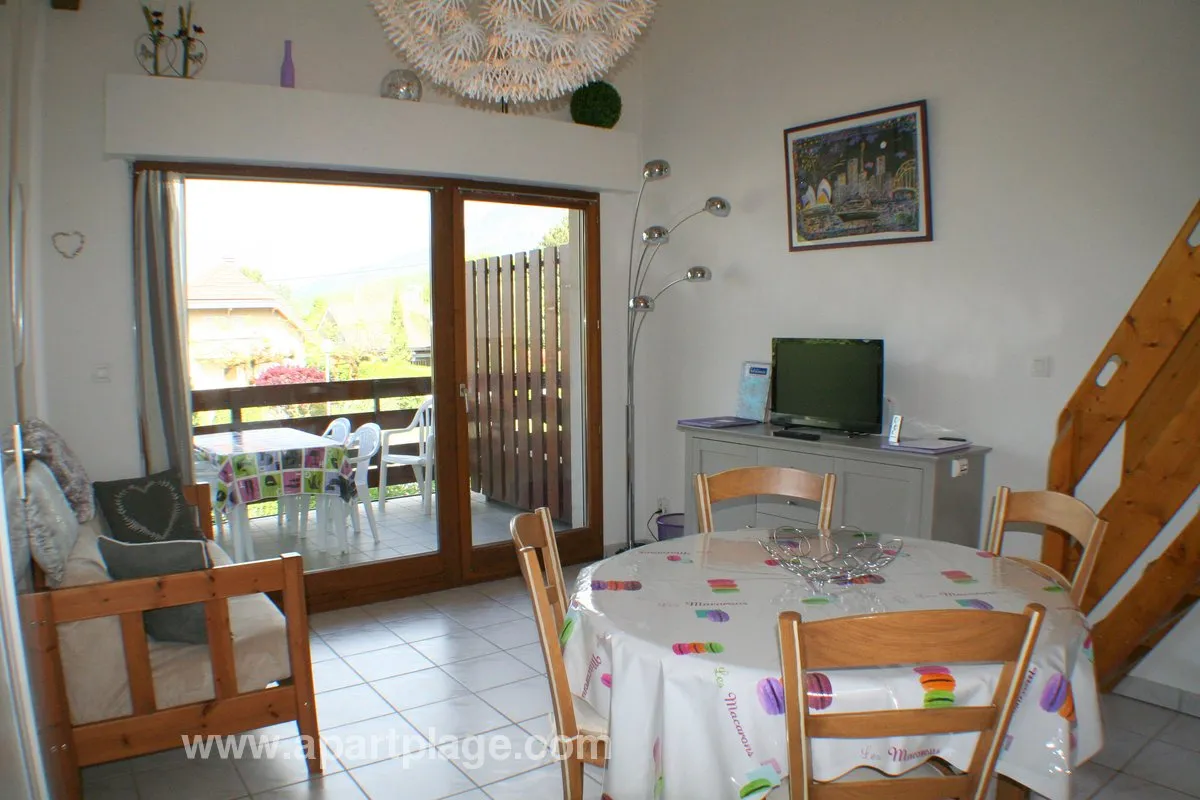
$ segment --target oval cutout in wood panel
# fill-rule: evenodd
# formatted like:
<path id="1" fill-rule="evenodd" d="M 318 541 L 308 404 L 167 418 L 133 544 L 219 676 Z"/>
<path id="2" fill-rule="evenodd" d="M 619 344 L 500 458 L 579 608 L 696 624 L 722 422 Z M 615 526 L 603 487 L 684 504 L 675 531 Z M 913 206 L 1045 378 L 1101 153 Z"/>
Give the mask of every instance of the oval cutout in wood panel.
<path id="1" fill-rule="evenodd" d="M 1193 248 L 1200 246 L 1200 223 L 1198 223 L 1191 232 L 1187 240 L 1188 244 Z"/>
<path id="2" fill-rule="evenodd" d="M 1107 386 L 1120 368 L 1124 363 L 1119 355 L 1114 354 L 1108 360 L 1102 368 L 1096 378 L 1096 384 L 1102 388 Z"/>

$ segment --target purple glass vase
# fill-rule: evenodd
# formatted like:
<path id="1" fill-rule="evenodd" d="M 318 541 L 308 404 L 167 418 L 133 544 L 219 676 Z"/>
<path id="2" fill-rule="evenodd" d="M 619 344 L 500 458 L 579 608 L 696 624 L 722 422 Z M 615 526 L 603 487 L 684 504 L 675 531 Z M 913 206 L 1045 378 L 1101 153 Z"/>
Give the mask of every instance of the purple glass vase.
<path id="1" fill-rule="evenodd" d="M 292 57 L 292 40 L 285 40 L 284 45 L 284 58 L 281 67 L 280 82 L 280 86 L 286 88 L 295 88 L 295 69 Z"/>

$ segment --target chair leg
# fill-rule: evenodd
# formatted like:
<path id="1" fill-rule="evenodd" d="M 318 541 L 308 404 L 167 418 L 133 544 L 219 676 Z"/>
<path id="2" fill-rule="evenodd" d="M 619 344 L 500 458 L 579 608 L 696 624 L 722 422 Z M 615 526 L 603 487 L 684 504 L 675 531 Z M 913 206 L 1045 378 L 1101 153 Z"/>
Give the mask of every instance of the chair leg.
<path id="1" fill-rule="evenodd" d="M 307 531 L 309 512 L 309 508 L 308 495 L 301 494 L 294 499 L 296 506 L 296 510 L 299 517 L 299 538 L 304 539 L 307 535 Z"/>
<path id="2" fill-rule="evenodd" d="M 328 511 L 328 516 L 332 516 L 333 527 L 335 536 L 339 544 L 339 553 L 346 554 L 349 550 L 346 526 L 345 512 L 348 504 L 337 498 L 331 498 L 331 507 Z"/>
<path id="3" fill-rule="evenodd" d="M 562 760 L 562 766 L 564 786 L 564 800 L 583 800 L 584 774 L 583 763 L 579 758 L 569 757 Z"/>
<path id="4" fill-rule="evenodd" d="M 353 532 L 356 536 L 361 534 L 361 527 L 359 517 L 358 508 L 361 498 L 357 498 L 345 503 L 345 505 L 351 520 Z"/>
<path id="5" fill-rule="evenodd" d="M 387 491 L 387 485 L 388 465 L 381 461 L 380 468 L 379 484 L 378 503 L 378 509 L 380 514 L 384 513 L 385 509 L 385 502 Z"/>
<path id="6" fill-rule="evenodd" d="M 427 506 L 426 479 L 426 470 L 422 466 L 414 464 L 412 468 L 416 482 L 422 496 L 422 512 L 426 514 Z"/>
<path id="7" fill-rule="evenodd" d="M 377 525 L 371 503 L 367 491 L 367 487 L 363 486 L 361 490 L 360 498 L 362 499 L 362 503 L 367 519 L 369 528 L 376 543 L 380 542 L 380 538 Z"/>

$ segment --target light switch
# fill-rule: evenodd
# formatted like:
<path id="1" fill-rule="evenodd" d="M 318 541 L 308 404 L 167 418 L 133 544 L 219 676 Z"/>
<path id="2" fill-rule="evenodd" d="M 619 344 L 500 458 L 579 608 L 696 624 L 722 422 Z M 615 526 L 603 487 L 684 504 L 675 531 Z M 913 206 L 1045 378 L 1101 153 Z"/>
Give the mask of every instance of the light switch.
<path id="1" fill-rule="evenodd" d="M 1032 377 L 1043 378 L 1049 378 L 1052 373 L 1053 364 L 1051 356 L 1041 356 L 1033 359 L 1031 365 L 1031 373 Z"/>
<path id="2" fill-rule="evenodd" d="M 91 381 L 95 383 L 110 383 L 111 381 L 109 364 L 96 365 L 91 374 Z"/>

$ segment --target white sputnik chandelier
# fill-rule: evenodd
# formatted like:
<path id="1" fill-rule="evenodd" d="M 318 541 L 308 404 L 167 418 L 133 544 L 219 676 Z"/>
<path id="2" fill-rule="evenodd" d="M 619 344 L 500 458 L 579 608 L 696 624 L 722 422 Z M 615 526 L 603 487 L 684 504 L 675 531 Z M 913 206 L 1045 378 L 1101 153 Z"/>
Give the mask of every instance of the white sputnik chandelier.
<path id="1" fill-rule="evenodd" d="M 603 76 L 621 57 L 628 53 L 651 19 L 656 0 L 370 0 L 392 42 L 404 54 L 412 66 L 458 94 L 476 100 L 511 103 L 533 102 L 557 98 Z"/>

